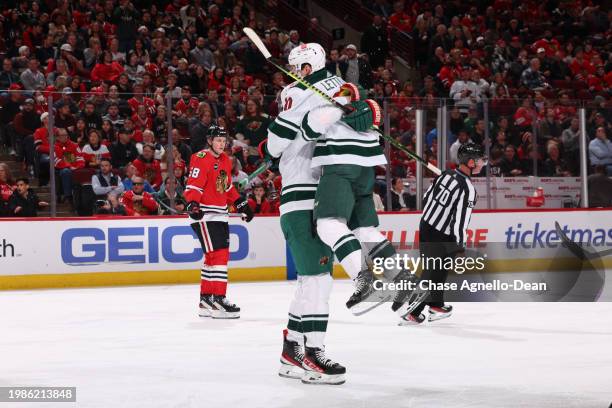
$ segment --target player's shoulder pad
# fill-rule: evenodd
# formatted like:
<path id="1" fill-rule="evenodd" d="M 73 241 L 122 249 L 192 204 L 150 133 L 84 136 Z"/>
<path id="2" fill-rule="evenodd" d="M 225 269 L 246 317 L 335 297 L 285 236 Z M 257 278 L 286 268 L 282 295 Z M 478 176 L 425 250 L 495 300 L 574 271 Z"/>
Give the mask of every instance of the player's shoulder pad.
<path id="1" fill-rule="evenodd" d="M 202 150 L 200 151 L 195 154 L 196 156 L 196 157 L 200 158 L 204 158 L 206 156 L 207 152 L 204 150 Z"/>

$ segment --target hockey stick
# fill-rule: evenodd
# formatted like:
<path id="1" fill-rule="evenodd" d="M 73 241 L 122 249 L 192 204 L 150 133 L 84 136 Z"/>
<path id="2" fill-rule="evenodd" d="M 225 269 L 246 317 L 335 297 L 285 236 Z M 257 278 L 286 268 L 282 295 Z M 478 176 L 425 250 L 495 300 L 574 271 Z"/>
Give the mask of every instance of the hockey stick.
<path id="1" fill-rule="evenodd" d="M 329 102 L 346 113 L 350 113 L 352 111 L 349 105 L 343 105 L 318 89 L 313 85 L 307 81 L 271 60 L 271 54 L 267 49 L 265 45 L 255 31 L 248 27 L 244 27 L 243 31 L 247 36 L 255 45 L 267 61 L 282 72 Z M 382 138 L 389 142 L 393 146 L 409 155 L 412 158 L 419 162 L 435 174 L 440 176 L 441 170 L 404 146 L 393 138 L 384 134 L 380 129 L 375 128 Z"/>
<path id="2" fill-rule="evenodd" d="M 598 253 L 589 250 L 576 243 L 569 238 L 560 227 L 559 223 L 555 221 L 555 227 L 556 231 L 560 238 L 562 242 L 568 249 L 571 252 L 581 260 L 600 258 L 612 254 L 612 249 L 605 250 Z"/>
<path id="3" fill-rule="evenodd" d="M 242 180 L 238 183 L 238 187 L 239 191 L 241 191 L 254 179 L 262 173 L 271 167 L 272 163 L 270 160 L 264 160 L 264 162 L 254 171 L 246 178 Z"/>

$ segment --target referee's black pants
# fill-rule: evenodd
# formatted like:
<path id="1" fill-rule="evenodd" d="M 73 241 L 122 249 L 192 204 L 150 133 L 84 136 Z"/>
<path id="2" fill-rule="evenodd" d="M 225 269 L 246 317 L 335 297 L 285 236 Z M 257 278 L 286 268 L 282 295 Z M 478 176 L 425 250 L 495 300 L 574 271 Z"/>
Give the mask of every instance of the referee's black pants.
<path id="1" fill-rule="evenodd" d="M 426 222 L 421 220 L 419 230 L 419 239 L 420 251 L 423 263 L 430 257 L 429 265 L 424 264 L 423 271 L 421 278 L 424 280 L 429 280 L 436 283 L 442 283 L 446 282 L 448 275 L 448 270 L 443 267 L 445 258 L 454 257 L 458 249 L 455 238 L 439 231 Z M 440 290 L 432 290 L 428 298 L 415 309 L 412 314 L 417 317 L 423 310 L 426 305 L 429 306 L 440 307 L 444 306 L 444 293 Z M 432 262 L 434 258 L 438 258 L 443 261 Z"/>

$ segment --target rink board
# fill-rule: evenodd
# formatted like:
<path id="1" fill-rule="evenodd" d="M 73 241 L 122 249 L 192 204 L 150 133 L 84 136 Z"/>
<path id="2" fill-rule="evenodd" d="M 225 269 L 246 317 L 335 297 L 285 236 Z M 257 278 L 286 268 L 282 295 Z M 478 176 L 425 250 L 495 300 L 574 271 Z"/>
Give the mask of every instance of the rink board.
<path id="1" fill-rule="evenodd" d="M 97 218 L 81 218 L 12 220 L 0 221 L 0 289 L 9 289 L 183 283 L 198 282 L 202 251 L 186 219 L 182 217 L 113 217 Z M 559 240 L 553 226 L 555 221 L 568 228 L 570 237 L 577 241 L 592 243 L 597 248 L 609 248 L 612 244 L 612 210 L 539 210 L 513 211 L 478 211 L 473 215 L 469 233 L 470 241 L 477 243 L 502 243 L 521 246 L 520 255 L 502 259 L 493 254 L 490 260 L 493 271 L 537 270 L 550 265 L 551 259 L 541 254 L 553 256 Z M 294 279 L 295 273 L 280 227 L 278 217 L 257 217 L 249 224 L 234 218 L 230 220 L 230 259 L 229 280 L 234 281 L 256 281 Z M 410 248 L 418 231 L 420 213 L 386 213 L 380 215 L 380 229 L 401 249 Z M 335 270 L 336 277 L 346 277 L 338 265 Z M 565 263 L 563 259 L 556 259 L 561 264 Z"/>

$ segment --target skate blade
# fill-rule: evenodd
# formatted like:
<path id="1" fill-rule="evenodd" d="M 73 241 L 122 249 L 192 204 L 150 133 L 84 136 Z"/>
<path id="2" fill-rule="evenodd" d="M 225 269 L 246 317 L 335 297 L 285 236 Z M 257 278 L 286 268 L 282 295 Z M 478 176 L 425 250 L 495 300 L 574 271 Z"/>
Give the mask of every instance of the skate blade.
<path id="1" fill-rule="evenodd" d="M 452 311 L 448 313 L 432 313 L 430 312 L 428 319 L 429 322 L 431 322 L 448 318 L 452 315 Z"/>
<path id="2" fill-rule="evenodd" d="M 211 317 L 211 313 L 210 309 L 203 308 L 199 308 L 199 309 L 198 313 L 199 317 Z"/>
<path id="3" fill-rule="evenodd" d="M 228 312 L 216 310 L 212 310 L 211 313 L 211 317 L 214 319 L 236 319 L 240 318 L 240 312 Z"/>
<path id="4" fill-rule="evenodd" d="M 294 379 L 301 379 L 304 374 L 304 369 L 300 367 L 290 364 L 281 363 L 281 367 L 279 369 L 278 374 L 280 377 Z"/>
<path id="5" fill-rule="evenodd" d="M 430 293 L 427 291 L 420 293 L 418 297 L 411 302 L 410 303 L 406 302 L 399 307 L 396 312 L 401 318 L 405 318 L 409 314 L 421 304 Z"/>
<path id="6" fill-rule="evenodd" d="M 354 316 L 360 316 L 376 308 L 386 302 L 391 300 L 391 296 L 387 296 L 377 301 L 373 302 L 364 301 L 354 305 L 353 307 L 349 309 Z"/>
<path id="7" fill-rule="evenodd" d="M 402 318 L 398 324 L 398 326 L 418 326 L 423 324 L 425 322 L 418 322 L 410 320 L 405 320 L 407 319 Z"/>
<path id="8" fill-rule="evenodd" d="M 335 385 L 340 385 L 346 383 L 345 374 L 329 375 L 311 371 L 305 371 L 304 375 L 301 378 L 302 383 L 307 384 L 312 384 Z"/>

